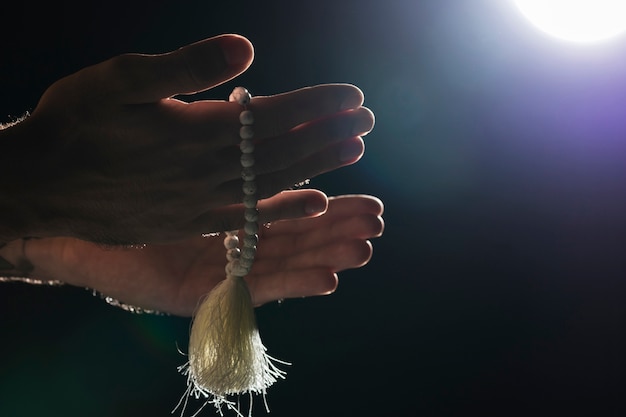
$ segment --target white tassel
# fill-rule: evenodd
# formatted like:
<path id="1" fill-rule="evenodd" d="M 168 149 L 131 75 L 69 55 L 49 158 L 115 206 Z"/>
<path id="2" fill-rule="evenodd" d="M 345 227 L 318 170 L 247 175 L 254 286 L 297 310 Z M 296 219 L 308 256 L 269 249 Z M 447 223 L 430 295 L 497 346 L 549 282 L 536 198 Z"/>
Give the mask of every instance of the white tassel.
<path id="1" fill-rule="evenodd" d="M 285 372 L 276 367 L 276 363 L 285 363 L 269 356 L 261 340 L 257 326 L 250 294 L 244 279 L 236 276 L 229 276 L 214 288 L 201 304 L 193 320 L 189 344 L 189 362 L 178 369 L 188 376 L 188 389 L 185 395 L 197 398 L 206 398 L 208 403 L 214 404 L 220 413 L 223 404 L 240 414 L 235 402 L 228 400 L 228 396 L 245 393 L 266 395 L 266 389 L 279 379 L 284 379 Z"/>
<path id="2" fill-rule="evenodd" d="M 174 410 L 182 405 L 182 415 L 185 411 L 189 397 L 204 398 L 206 403 L 193 415 L 198 414 L 206 404 L 214 404 L 221 416 L 223 404 L 241 416 L 238 404 L 228 399 L 230 395 L 251 394 L 250 415 L 252 408 L 252 394 L 263 394 L 266 410 L 270 411 L 265 400 L 266 389 L 279 379 L 284 379 L 286 373 L 277 367 L 276 363 L 289 364 L 268 356 L 258 331 L 250 292 L 244 279 L 252 266 L 256 251 L 258 224 L 258 218 L 255 176 L 253 170 L 254 158 L 252 153 L 254 149 L 252 125 L 255 119 L 246 106 L 251 100 L 249 92 L 241 87 L 236 87 L 229 99 L 245 107 L 239 118 L 243 126 L 240 132 L 242 157 L 243 199 L 245 208 L 245 237 L 243 249 L 239 251 L 237 231 L 226 232 L 224 244 L 227 251 L 226 279 L 218 284 L 201 303 L 193 319 L 189 344 L 189 361 L 177 369 L 187 376 L 188 387 L 183 397 Z"/>

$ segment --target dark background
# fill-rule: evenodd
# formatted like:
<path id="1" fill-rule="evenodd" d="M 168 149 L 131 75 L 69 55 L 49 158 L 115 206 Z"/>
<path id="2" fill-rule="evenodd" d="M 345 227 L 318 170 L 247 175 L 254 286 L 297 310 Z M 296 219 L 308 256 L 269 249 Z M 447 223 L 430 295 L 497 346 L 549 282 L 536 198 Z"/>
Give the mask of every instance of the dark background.
<path id="1" fill-rule="evenodd" d="M 545 36 L 525 21 L 510 1 L 458 0 L 177 1 L 33 2 L 3 5 L 0 45 L 0 117 L 4 122 L 33 108 L 46 87 L 64 75 L 124 52 L 164 52 L 206 37 L 228 32 L 244 34 L 255 44 L 255 64 L 239 80 L 209 93 L 207 97 L 224 99 L 235 84 L 246 85 L 255 95 L 270 94 L 321 83 L 347 82 L 359 85 L 378 120 L 375 129 L 366 139 L 366 154 L 359 164 L 313 179 L 311 185 L 331 194 L 369 193 L 385 201 L 385 235 L 374 241 L 374 258 L 365 268 L 341 273 L 339 290 L 330 297 L 291 300 L 256 310 L 263 339 L 272 355 L 292 362 L 286 379 L 269 388 L 270 416 L 611 416 L 626 415 L 626 304 L 626 38 L 594 47 L 569 44 Z M 187 344 L 189 320 L 175 317 L 137 316 L 114 308 L 84 289 L 31 287 L 20 283 L 0 286 L 0 416 L 168 416 L 185 389 L 185 379 L 175 370 L 185 359 L 176 349 Z M 254 416 L 265 415 L 261 401 L 257 401 Z M 201 415 L 216 415 L 209 407 Z"/>

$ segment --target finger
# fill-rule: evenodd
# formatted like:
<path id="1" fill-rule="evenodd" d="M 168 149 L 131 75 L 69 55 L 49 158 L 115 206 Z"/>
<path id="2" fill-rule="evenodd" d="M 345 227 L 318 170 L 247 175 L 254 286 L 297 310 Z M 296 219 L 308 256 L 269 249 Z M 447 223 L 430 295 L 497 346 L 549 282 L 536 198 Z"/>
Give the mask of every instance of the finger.
<path id="1" fill-rule="evenodd" d="M 256 274 L 265 274 L 274 271 L 285 271 L 297 269 L 324 267 L 334 272 L 363 266 L 370 261 L 373 251 L 372 245 L 368 240 L 358 239 L 343 239 L 326 245 L 309 250 L 287 256 L 277 257 L 266 259 L 260 255 L 253 265 L 252 272 Z M 259 249 L 263 244 L 262 240 L 259 244 Z"/>
<path id="2" fill-rule="evenodd" d="M 231 79 L 245 71 L 251 63 L 254 55 L 252 44 L 246 38 L 236 35 L 221 35 L 188 45 L 171 52 L 157 55 L 126 54 L 115 57 L 94 68 L 100 74 L 100 89 L 118 97 L 124 103 L 133 104 L 153 102 L 179 94 L 190 94 L 211 88 Z"/>
<path id="3" fill-rule="evenodd" d="M 334 144 L 346 139 L 367 134 L 374 127 L 374 115 L 369 109 L 362 107 L 356 110 L 340 113 L 322 120 L 303 125 L 279 137 L 258 143 L 255 149 L 255 168 L 257 173 L 261 174 L 287 168 Z"/>
<path id="4" fill-rule="evenodd" d="M 361 214 L 356 213 L 352 216 L 339 218 L 323 227 L 312 228 L 305 233 L 298 232 L 292 233 L 288 230 L 282 233 L 274 233 L 274 228 L 272 224 L 267 228 L 262 229 L 261 242 L 258 247 L 257 258 L 266 259 L 300 253 L 344 239 L 369 239 L 381 236 L 384 230 L 384 222 L 381 216 L 367 213 Z M 322 216 L 332 216 L 328 213 Z"/>
<path id="5" fill-rule="evenodd" d="M 270 96 L 254 97 L 249 106 L 255 116 L 255 130 L 257 138 L 279 135 L 301 124 L 343 111 L 356 109 L 363 104 L 364 98 L 362 91 L 354 85 L 346 84 L 324 84 L 311 87 L 307 87 L 285 93 Z"/>
<path id="6" fill-rule="evenodd" d="M 288 270 L 269 270 L 263 273 L 259 273 L 254 271 L 245 277 L 255 306 L 280 299 L 324 295 L 332 293 L 337 288 L 338 278 L 334 271 L 326 267 L 314 267 Z M 205 274 L 185 283 L 183 291 L 179 292 L 178 297 L 171 302 L 171 306 L 167 311 L 183 316 L 192 315 L 197 306 L 198 297 L 208 293 L 214 284 L 205 278 L 211 276 L 218 276 L 224 273 L 224 266 L 207 265 Z"/>
<path id="7" fill-rule="evenodd" d="M 313 230 L 326 230 L 332 226 L 332 224 L 343 218 L 369 214 L 378 217 L 382 216 L 384 212 L 384 206 L 382 201 L 376 197 L 368 195 L 343 195 L 328 198 L 328 207 L 326 211 L 322 216 L 306 219 L 274 222 L 266 232 L 267 235 L 290 234 L 303 234 Z"/>
<path id="8" fill-rule="evenodd" d="M 285 169 L 261 175 L 256 175 L 257 194 L 262 200 L 282 191 L 287 190 L 302 182 L 320 175 L 357 162 L 362 156 L 364 152 L 364 141 L 359 137 L 343 140 L 338 144 L 333 145 L 306 159 Z M 234 180 L 226 181 L 214 189 L 214 196 L 220 201 L 228 201 L 233 203 L 241 199 L 243 180 L 239 178 Z M 226 167 L 224 173 L 229 174 L 231 179 L 238 172 Z"/>
<path id="9" fill-rule="evenodd" d="M 184 144 L 200 149 L 209 150 L 214 154 L 218 150 L 228 146 L 235 148 L 241 139 L 239 137 L 241 107 L 222 101 L 203 101 L 201 106 L 196 106 L 197 102 L 190 103 L 174 98 L 168 98 L 152 103 L 136 104 L 129 108 L 129 118 L 120 118 L 117 122 L 123 125 L 125 133 L 131 138 L 141 135 L 150 138 L 152 142 L 162 145 L 166 149 Z"/>
<path id="10" fill-rule="evenodd" d="M 254 306 L 259 306 L 265 303 L 286 298 L 295 298 L 312 296 L 327 295 L 335 291 L 338 283 L 338 278 L 336 274 L 325 268 L 311 268 L 305 269 L 286 271 L 277 271 L 267 274 L 258 274 L 246 276 L 246 280 L 251 291 Z"/>
<path id="11" fill-rule="evenodd" d="M 311 189 L 285 191 L 263 200 L 258 201 L 259 223 L 266 223 L 281 220 L 313 217 L 319 215 L 327 209 L 327 196 L 320 191 Z M 212 209 L 194 220 L 193 227 L 194 231 L 213 232 L 241 229 L 244 225 L 244 207 L 240 204 Z"/>
<path id="12" fill-rule="evenodd" d="M 289 188 L 298 183 L 355 163 L 364 155 L 365 147 L 363 140 L 359 137 L 355 137 L 343 141 L 337 144 L 332 145 L 312 156 L 283 170 L 257 176 L 257 185 L 259 195 L 265 197 L 281 190 Z M 222 184 L 223 188 L 229 187 L 231 189 L 237 185 L 231 183 Z"/>
<path id="13" fill-rule="evenodd" d="M 340 116 L 336 113 L 350 113 L 349 110 L 357 109 L 363 101 L 363 95 L 359 89 L 354 86 L 345 84 L 332 84 L 305 88 L 275 96 L 254 98 L 250 107 L 254 115 L 254 130 L 256 140 L 288 135 L 290 130 L 300 125 L 335 115 L 339 117 L 335 124 L 348 124 L 344 131 L 349 131 L 357 114 Z M 157 135 L 180 139 L 182 134 L 185 139 L 205 144 L 210 136 L 212 146 L 224 147 L 229 146 L 234 148 L 242 140 L 239 136 L 241 106 L 236 103 L 214 100 L 201 100 L 190 103 L 171 99 L 162 102 L 160 108 L 147 110 L 160 112 L 160 117 L 155 121 L 151 120 Z M 373 114 L 367 109 L 368 115 L 361 114 L 365 121 L 365 128 L 356 128 L 354 135 L 366 134 L 373 124 Z M 339 131 L 342 126 L 336 126 L 334 131 Z"/>
<path id="14" fill-rule="evenodd" d="M 330 207 L 334 213 L 341 214 L 348 214 L 355 210 L 359 209 L 364 212 L 380 215 L 384 214 L 384 204 L 379 198 L 371 195 L 363 194 L 348 194 L 344 195 L 334 196 L 328 198 Z"/>
<path id="15" fill-rule="evenodd" d="M 360 108 L 299 129 L 293 133 L 263 145 L 257 145 L 255 152 L 258 194 L 262 198 L 267 198 L 302 181 L 356 162 L 362 157 L 364 150 L 362 138 L 349 137 L 355 133 L 367 132 L 372 128 L 374 121 L 373 113 L 367 108 Z M 185 141 L 182 135 L 186 135 L 189 129 L 181 129 L 169 146 L 163 148 L 161 153 L 165 162 L 180 153 L 180 160 L 189 160 L 189 163 L 173 165 L 193 173 L 195 177 L 202 178 L 206 175 L 208 181 L 218 180 L 221 184 L 214 194 L 222 201 L 232 205 L 240 201 L 242 184 L 240 163 L 241 151 L 235 146 L 217 151 L 205 139 L 203 144 Z M 197 181 L 198 186 L 205 187 L 205 181 Z M 198 191 L 195 195 L 204 196 L 203 189 Z M 232 126 L 233 133 L 238 129 Z"/>

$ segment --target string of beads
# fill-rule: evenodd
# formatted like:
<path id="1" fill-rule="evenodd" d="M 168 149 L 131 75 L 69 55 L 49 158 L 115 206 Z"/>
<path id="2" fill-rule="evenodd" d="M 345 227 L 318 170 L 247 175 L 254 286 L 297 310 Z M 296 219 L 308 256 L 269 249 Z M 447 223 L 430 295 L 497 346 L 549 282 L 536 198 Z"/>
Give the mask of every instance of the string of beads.
<path id="1" fill-rule="evenodd" d="M 254 155 L 254 133 L 253 129 L 254 115 L 248 108 L 251 96 L 247 89 L 237 86 L 229 96 L 229 102 L 236 102 L 242 106 L 243 110 L 238 117 L 242 126 L 239 131 L 241 156 L 240 161 L 242 169 L 241 174 L 243 181 L 243 203 L 245 208 L 244 215 L 245 219 L 243 245 L 240 250 L 239 245 L 238 230 L 225 232 L 224 245 L 226 249 L 227 264 L 225 269 L 227 277 L 244 277 L 250 272 L 255 258 L 258 241 L 259 223 L 258 225 L 259 213 L 257 207 L 258 201 L 254 167 L 255 162 Z"/>

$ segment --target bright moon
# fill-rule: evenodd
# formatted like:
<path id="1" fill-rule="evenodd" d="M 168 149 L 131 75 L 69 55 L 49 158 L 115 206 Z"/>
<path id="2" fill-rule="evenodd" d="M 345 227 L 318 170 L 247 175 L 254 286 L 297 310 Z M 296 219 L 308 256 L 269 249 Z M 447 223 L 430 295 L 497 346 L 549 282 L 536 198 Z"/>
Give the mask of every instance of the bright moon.
<path id="1" fill-rule="evenodd" d="M 609 39 L 618 35 L 626 30 L 626 0 L 515 0 L 516 5 L 526 17 L 536 26 L 543 31 L 555 37 L 570 41 L 582 43 L 590 43 Z"/>

